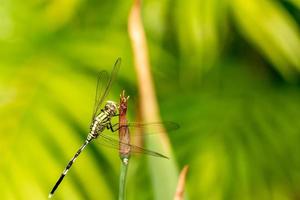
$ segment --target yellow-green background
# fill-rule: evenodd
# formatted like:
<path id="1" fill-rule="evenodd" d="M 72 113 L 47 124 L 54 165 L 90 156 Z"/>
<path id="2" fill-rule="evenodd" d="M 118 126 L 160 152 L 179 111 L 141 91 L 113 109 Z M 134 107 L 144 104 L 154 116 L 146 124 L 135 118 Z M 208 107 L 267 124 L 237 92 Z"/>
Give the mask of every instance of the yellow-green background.
<path id="1" fill-rule="evenodd" d="M 273 199 L 280 200 L 300 198 L 300 93 L 299 81 L 300 61 L 300 0 L 144 0 L 142 6 L 142 14 L 148 42 L 152 71 L 162 118 L 178 122 L 181 126 L 180 130 L 169 134 L 178 168 L 186 164 L 190 166 L 187 182 L 188 198 L 210 200 Z M 122 57 L 123 61 L 117 82 L 113 86 L 110 99 L 117 99 L 121 89 L 125 88 L 130 97 L 129 113 L 131 121 L 135 119 L 138 98 L 136 76 L 133 65 L 133 57 L 127 30 L 127 18 L 132 1 L 68 0 L 0 0 L 0 199 L 46 199 L 50 190 L 70 158 L 85 139 L 89 129 L 97 72 L 104 69 L 109 70 L 117 57 Z M 55 195 L 55 199 L 116 199 L 118 192 L 119 158 L 116 152 L 95 143 L 89 145 L 77 161 Z M 127 194 L 128 199 L 153 199 L 158 196 L 151 182 L 151 171 L 145 157 L 132 158 L 128 177 Z M 161 189 L 167 184 L 161 179 Z"/>

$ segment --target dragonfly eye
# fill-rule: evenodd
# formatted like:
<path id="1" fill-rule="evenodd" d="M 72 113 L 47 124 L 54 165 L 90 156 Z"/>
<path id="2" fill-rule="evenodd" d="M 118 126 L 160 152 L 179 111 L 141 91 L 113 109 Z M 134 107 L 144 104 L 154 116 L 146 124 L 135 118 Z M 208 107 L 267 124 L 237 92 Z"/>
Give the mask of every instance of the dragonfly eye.
<path id="1" fill-rule="evenodd" d="M 106 105 L 105 106 L 105 110 L 109 112 L 111 116 L 115 115 L 117 112 L 117 108 L 118 110 L 117 105 L 115 102 L 111 101 L 107 101 Z"/>

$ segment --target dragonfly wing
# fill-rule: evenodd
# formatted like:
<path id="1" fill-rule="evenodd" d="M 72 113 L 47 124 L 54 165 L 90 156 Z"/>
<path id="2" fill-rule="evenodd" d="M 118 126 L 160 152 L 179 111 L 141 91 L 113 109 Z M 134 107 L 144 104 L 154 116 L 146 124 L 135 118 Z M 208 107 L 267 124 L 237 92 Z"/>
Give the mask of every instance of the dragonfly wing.
<path id="1" fill-rule="evenodd" d="M 106 88 L 108 84 L 109 76 L 107 72 L 105 71 L 101 71 L 98 76 L 97 81 L 96 91 L 94 107 L 92 118 L 92 121 L 95 118 L 98 113 L 99 113 L 100 109 L 103 99 L 105 88 Z"/>
<path id="2" fill-rule="evenodd" d="M 121 62 L 121 58 L 118 58 L 115 63 L 112 70 L 110 77 L 109 77 L 107 72 L 105 71 L 100 72 L 98 78 L 97 82 L 96 93 L 94 109 L 92 119 L 93 120 L 100 111 L 101 107 L 101 105 L 107 96 L 116 77 L 120 67 Z"/>
<path id="3" fill-rule="evenodd" d="M 104 146 L 111 148 L 113 148 L 119 150 L 121 144 L 122 145 L 127 147 L 130 149 L 130 153 L 144 154 L 152 156 L 164 158 L 168 158 L 168 157 L 164 155 L 157 152 L 146 149 L 143 148 L 135 145 L 122 142 L 117 139 L 114 138 L 107 135 L 101 134 L 99 139 L 99 143 L 100 143 Z"/>
<path id="4" fill-rule="evenodd" d="M 126 123 L 128 124 L 123 124 L 123 125 L 118 123 L 114 125 L 114 129 L 117 130 L 121 128 L 122 127 L 128 127 L 133 134 L 134 136 L 161 133 L 165 130 L 167 132 L 175 131 L 176 130 L 180 128 L 180 127 L 177 123 L 169 121 L 166 121 L 162 122 L 154 122 L 148 123 L 130 122 Z"/>

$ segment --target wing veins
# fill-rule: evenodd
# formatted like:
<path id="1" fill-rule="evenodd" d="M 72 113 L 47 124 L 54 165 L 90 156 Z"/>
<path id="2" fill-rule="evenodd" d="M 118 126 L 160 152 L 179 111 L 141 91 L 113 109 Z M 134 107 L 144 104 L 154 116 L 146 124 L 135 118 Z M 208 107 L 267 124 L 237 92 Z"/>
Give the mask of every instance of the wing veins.
<path id="1" fill-rule="evenodd" d="M 119 145 L 121 144 L 130 147 L 130 153 L 138 153 L 145 154 L 157 157 L 167 158 L 168 160 L 168 157 L 164 155 L 154 151 L 146 149 L 143 148 L 135 145 L 122 142 L 116 139 L 112 138 L 109 136 L 101 134 L 101 138 L 107 142 L 105 145 L 106 146 L 111 147 L 117 149 L 119 149 Z"/>
<path id="2" fill-rule="evenodd" d="M 107 96 L 109 92 L 113 82 L 115 79 L 120 67 L 121 62 L 121 58 L 118 58 L 115 63 L 112 70 L 110 77 L 108 77 L 108 73 L 105 71 L 100 72 L 98 77 L 96 89 L 95 103 L 93 112 L 92 119 L 93 120 L 99 112 L 99 111 L 104 100 Z M 102 84 L 103 81 L 103 85 Z M 101 84 L 102 86 L 100 86 Z M 103 91 L 105 92 L 102 92 Z"/>

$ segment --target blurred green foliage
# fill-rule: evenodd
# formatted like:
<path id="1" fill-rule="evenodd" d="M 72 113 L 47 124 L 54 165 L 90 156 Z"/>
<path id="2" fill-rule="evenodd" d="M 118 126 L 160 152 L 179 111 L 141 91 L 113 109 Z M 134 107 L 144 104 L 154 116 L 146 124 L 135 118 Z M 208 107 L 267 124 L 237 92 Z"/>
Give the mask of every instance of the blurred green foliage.
<path id="1" fill-rule="evenodd" d="M 181 124 L 181 131 L 169 134 L 179 165 L 190 164 L 187 188 L 190 199 L 300 199 L 300 164 L 299 153 L 300 129 L 299 116 L 300 104 L 299 81 L 300 59 L 300 2 L 296 0 L 261 1 L 223 0 L 151 0 L 144 0 L 142 6 L 143 19 L 149 44 L 150 54 L 159 102 L 163 119 L 176 121 Z M 132 1 L 36 0 L 1 0 L 0 5 L 0 150 L 0 181 L 1 199 L 45 199 L 60 173 L 87 135 L 91 116 L 97 72 L 104 69 L 109 70 L 117 57 L 123 57 L 123 62 L 118 81 L 113 87 L 110 98 L 115 99 L 124 87 L 132 98 L 129 108 L 130 118 L 134 121 L 136 110 L 136 85 L 130 44 L 127 32 L 127 17 Z M 56 199 L 117 199 L 119 160 L 116 152 L 95 143 L 89 146 L 78 160 L 57 192 Z M 127 190 L 128 199 L 154 199 L 154 193 L 145 156 L 132 159 L 129 171 Z M 163 179 L 160 187 L 164 187 Z"/>

